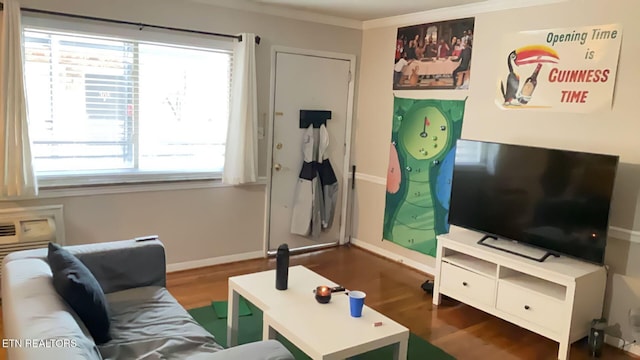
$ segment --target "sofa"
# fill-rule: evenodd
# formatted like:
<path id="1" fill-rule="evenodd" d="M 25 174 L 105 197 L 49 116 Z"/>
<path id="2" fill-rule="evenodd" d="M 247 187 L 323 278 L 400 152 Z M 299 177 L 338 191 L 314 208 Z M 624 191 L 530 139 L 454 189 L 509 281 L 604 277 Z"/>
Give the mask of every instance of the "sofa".
<path id="1" fill-rule="evenodd" d="M 47 248 L 14 252 L 6 256 L 2 263 L 2 277 L 1 288 L 4 331 L 3 346 L 7 348 L 9 360 L 44 359 L 48 360 L 89 359 L 178 359 L 239 360 L 295 360 L 290 352 L 278 342 L 273 340 L 257 342 L 224 349 L 216 342 L 215 338 L 197 323 L 178 303 L 166 289 L 166 267 L 164 245 L 156 238 L 143 238 L 112 242 L 64 247 L 85 265 L 101 287 L 108 306 L 111 340 L 98 346 L 79 317 L 58 293 L 53 285 L 51 269 L 47 261 Z"/>

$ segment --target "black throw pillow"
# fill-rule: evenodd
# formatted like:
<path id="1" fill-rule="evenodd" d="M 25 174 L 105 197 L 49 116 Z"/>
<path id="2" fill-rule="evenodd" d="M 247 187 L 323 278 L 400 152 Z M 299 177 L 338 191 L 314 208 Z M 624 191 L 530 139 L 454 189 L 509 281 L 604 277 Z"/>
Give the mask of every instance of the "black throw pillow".
<path id="1" fill-rule="evenodd" d="M 49 243 L 48 248 L 48 262 L 53 274 L 53 284 L 56 291 L 69 305 L 75 311 L 86 327 L 97 344 L 102 344 L 112 340 L 109 332 L 110 326 L 109 313 L 107 307 L 107 302 L 103 291 L 99 283 L 87 267 L 75 256 L 57 244 Z"/>

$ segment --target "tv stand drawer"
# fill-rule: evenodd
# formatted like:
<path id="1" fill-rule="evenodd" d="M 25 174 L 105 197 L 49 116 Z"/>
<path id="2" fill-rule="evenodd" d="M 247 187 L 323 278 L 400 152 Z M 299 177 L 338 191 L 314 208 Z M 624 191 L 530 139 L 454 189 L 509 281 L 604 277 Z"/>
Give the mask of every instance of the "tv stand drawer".
<path id="1" fill-rule="evenodd" d="M 476 302 L 491 306 L 495 305 L 494 299 L 496 283 L 495 280 L 448 263 L 443 262 L 441 272 L 441 284 L 442 292 L 455 298 L 460 297 L 467 299 L 472 299 Z"/>
<path id="2" fill-rule="evenodd" d="M 563 302 L 529 290 L 524 289 L 501 280 L 498 285 L 496 308 L 509 314 L 556 332 L 559 331 L 566 322 L 564 314 L 565 303 Z"/>

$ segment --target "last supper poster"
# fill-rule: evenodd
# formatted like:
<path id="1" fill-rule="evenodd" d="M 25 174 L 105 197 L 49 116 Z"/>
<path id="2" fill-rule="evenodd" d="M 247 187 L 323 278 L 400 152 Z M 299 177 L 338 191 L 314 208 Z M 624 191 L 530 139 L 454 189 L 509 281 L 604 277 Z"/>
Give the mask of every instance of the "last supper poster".
<path id="1" fill-rule="evenodd" d="M 468 89 L 470 84 L 475 18 L 463 18 L 454 20 L 430 23 L 399 28 L 397 34 L 395 52 L 393 86 L 393 90 L 452 89 Z"/>

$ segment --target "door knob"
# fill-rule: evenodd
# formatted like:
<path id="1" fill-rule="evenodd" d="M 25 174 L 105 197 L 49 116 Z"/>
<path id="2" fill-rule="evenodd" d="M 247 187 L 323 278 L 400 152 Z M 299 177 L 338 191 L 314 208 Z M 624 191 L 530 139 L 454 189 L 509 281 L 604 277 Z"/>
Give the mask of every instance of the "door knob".
<path id="1" fill-rule="evenodd" d="M 275 164 L 274 165 L 274 170 L 276 171 L 280 171 L 282 168 L 281 164 L 277 163 Z"/>

